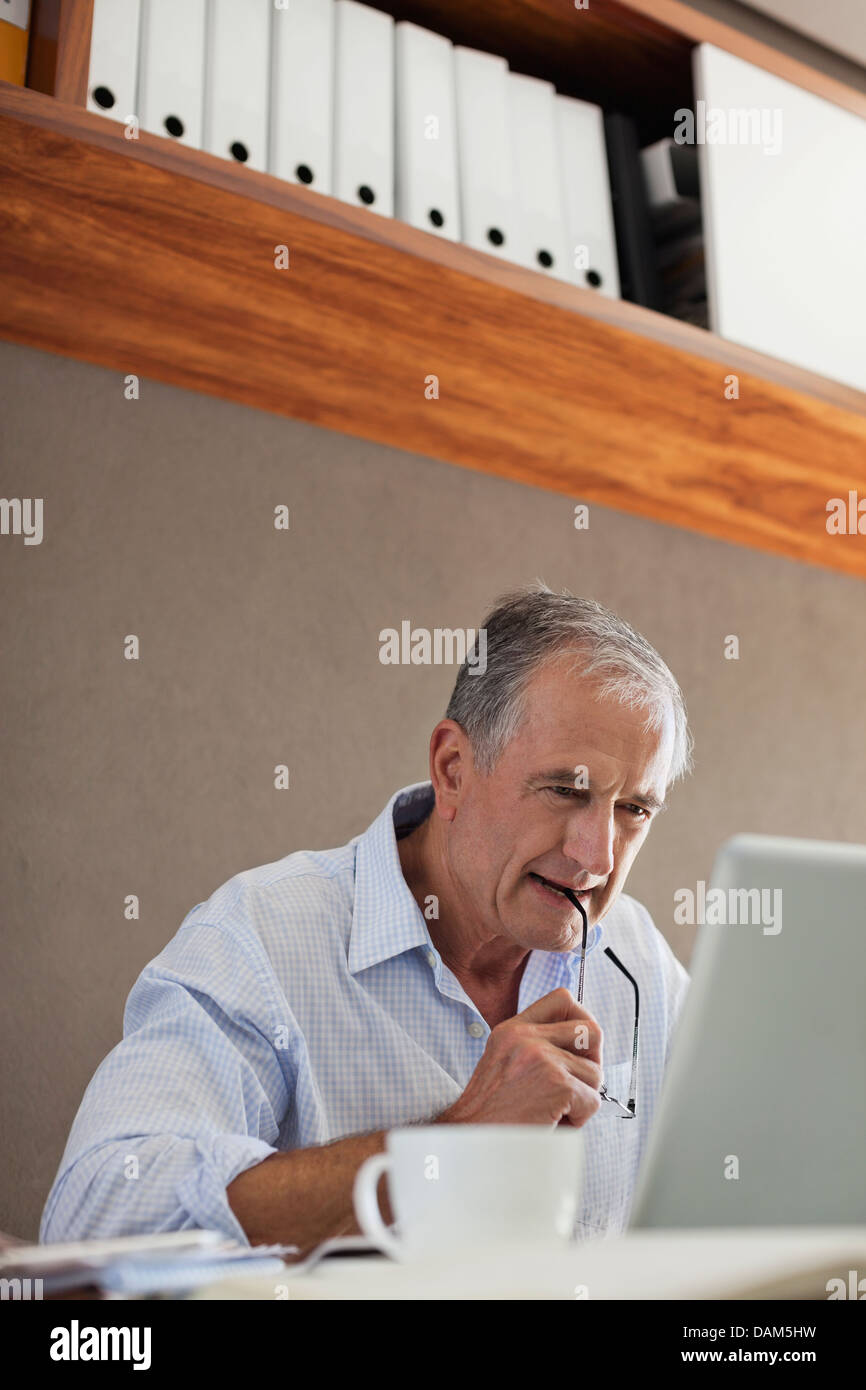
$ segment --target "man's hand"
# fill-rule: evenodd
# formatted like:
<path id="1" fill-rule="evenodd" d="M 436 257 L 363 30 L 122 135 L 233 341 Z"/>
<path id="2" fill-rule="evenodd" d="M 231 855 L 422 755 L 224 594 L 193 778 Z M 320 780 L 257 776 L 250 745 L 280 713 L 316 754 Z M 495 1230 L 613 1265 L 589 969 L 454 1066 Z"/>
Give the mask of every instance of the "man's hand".
<path id="1" fill-rule="evenodd" d="M 461 1098 L 438 1117 L 436 1123 L 488 1123 L 511 1124 L 529 1123 L 556 1126 L 561 1120 L 580 1128 L 602 1105 L 598 1090 L 602 1082 L 602 1030 L 594 1018 L 576 1002 L 570 991 L 562 987 L 539 999 L 521 1013 L 493 1028 L 482 1056 Z"/>
<path id="2" fill-rule="evenodd" d="M 601 1106 L 598 1088 L 602 1081 L 602 1033 L 599 1025 L 565 988 L 559 988 L 492 1030 L 483 1054 L 463 1094 L 456 1103 L 430 1123 L 524 1123 L 553 1126 L 561 1122 L 581 1127 Z M 274 1154 L 241 1173 L 228 1186 L 229 1205 L 252 1243 L 297 1243 L 305 1253 L 326 1236 L 358 1232 L 352 1201 L 353 1180 L 363 1159 L 385 1148 L 385 1131 L 343 1138 L 330 1144 Z M 392 1216 L 383 1195 L 386 1221 Z"/>

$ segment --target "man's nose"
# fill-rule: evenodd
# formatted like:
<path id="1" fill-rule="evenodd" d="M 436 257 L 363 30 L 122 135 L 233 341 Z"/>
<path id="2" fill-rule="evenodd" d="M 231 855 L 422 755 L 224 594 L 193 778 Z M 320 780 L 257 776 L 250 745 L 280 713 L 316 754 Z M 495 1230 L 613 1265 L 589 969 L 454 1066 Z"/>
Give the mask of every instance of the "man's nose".
<path id="1" fill-rule="evenodd" d="M 614 813 L 599 807 L 591 810 L 586 808 L 570 822 L 563 848 L 564 855 L 582 866 L 585 871 L 600 879 L 606 878 L 612 873 L 614 866 Z"/>

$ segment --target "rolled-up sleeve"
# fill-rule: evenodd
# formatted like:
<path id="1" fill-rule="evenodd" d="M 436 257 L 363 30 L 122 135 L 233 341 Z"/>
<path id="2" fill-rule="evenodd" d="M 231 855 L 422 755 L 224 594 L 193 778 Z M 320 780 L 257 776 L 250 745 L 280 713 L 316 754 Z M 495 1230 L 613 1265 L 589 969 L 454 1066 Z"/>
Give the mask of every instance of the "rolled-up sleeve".
<path id="1" fill-rule="evenodd" d="M 123 1039 L 104 1060 L 86 1090 L 43 1213 L 40 1236 L 44 1242 L 200 1228 L 217 1230 L 246 1243 L 246 1236 L 227 1202 L 226 1187 L 237 1175 L 276 1152 L 280 1129 L 291 1100 L 291 1036 L 295 1027 L 268 974 L 266 957 L 218 926 L 185 925 L 161 955 L 143 970 L 126 1003 Z"/>

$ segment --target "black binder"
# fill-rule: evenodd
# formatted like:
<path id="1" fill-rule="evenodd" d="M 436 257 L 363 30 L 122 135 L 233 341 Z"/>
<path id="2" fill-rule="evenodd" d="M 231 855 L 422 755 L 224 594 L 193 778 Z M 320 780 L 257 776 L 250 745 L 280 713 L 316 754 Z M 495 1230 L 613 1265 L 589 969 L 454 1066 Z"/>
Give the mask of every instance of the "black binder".
<path id="1" fill-rule="evenodd" d="M 611 113 L 604 116 L 605 132 L 622 294 L 623 299 L 657 310 L 663 310 L 664 296 L 657 263 L 657 256 L 635 124 L 631 119 L 619 113 Z"/>

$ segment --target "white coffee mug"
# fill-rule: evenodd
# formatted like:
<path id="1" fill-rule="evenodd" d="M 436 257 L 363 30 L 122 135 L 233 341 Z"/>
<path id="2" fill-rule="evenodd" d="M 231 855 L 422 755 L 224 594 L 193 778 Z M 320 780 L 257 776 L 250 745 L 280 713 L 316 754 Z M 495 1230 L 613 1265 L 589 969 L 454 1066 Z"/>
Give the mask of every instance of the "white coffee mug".
<path id="1" fill-rule="evenodd" d="M 530 1125 L 442 1125 L 394 1129 L 386 1135 L 386 1152 L 368 1157 L 357 1172 L 353 1193 L 356 1216 L 364 1234 L 390 1256 L 405 1261 L 511 1245 L 567 1242 L 572 1235 L 583 1179 L 583 1135 L 579 1129 L 563 1126 L 552 1130 Z M 397 1226 L 388 1228 L 381 1217 L 377 1196 L 378 1180 L 387 1172 L 388 1191 Z"/>

